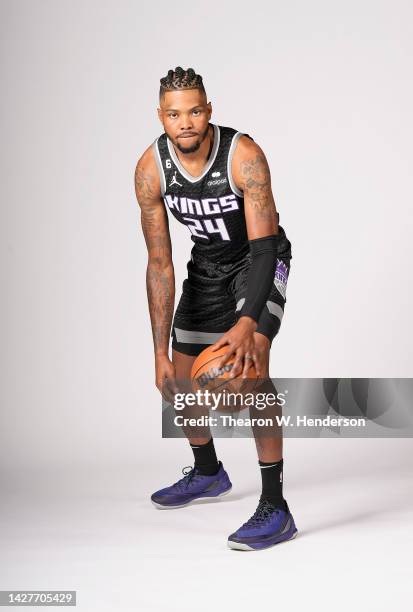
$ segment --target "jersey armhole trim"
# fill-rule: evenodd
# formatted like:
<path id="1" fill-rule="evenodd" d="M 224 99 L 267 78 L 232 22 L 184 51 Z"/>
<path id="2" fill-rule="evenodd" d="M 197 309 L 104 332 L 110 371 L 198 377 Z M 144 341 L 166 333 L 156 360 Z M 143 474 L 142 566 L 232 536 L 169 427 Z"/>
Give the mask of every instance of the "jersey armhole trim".
<path id="1" fill-rule="evenodd" d="M 244 196 L 243 192 L 240 191 L 236 186 L 232 176 L 232 160 L 236 145 L 240 137 L 245 134 L 241 132 L 236 132 L 233 136 L 231 144 L 228 155 L 227 166 L 227 173 L 229 184 L 233 192 L 239 197 L 243 198 Z"/>
<path id="2" fill-rule="evenodd" d="M 159 175 L 160 181 L 160 185 L 161 193 L 162 197 L 164 197 L 166 190 L 166 183 L 165 176 L 163 168 L 159 151 L 158 144 L 159 136 L 153 143 L 154 154 Z"/>

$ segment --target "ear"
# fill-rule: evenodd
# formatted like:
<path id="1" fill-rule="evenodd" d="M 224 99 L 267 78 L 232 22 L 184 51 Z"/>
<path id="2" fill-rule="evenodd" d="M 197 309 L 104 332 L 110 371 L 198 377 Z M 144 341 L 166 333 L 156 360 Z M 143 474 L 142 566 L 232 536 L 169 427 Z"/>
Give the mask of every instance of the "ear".
<path id="1" fill-rule="evenodd" d="M 161 123 L 163 124 L 163 112 L 161 108 L 157 108 L 158 117 Z"/>
<path id="2" fill-rule="evenodd" d="M 212 113 L 212 107 L 211 102 L 208 102 L 207 106 L 208 112 L 208 117 L 210 120 Z"/>

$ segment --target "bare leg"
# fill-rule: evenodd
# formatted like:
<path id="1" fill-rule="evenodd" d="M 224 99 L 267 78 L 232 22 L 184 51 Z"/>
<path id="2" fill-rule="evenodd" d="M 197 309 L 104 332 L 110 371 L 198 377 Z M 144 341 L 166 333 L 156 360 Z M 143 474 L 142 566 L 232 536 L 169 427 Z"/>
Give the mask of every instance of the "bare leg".
<path id="1" fill-rule="evenodd" d="M 264 436 L 255 436 L 255 443 L 259 460 L 266 462 L 279 461 L 283 455 L 283 446 L 282 431 L 280 431 L 277 436 L 272 437 Z M 187 355 L 174 350 L 172 350 L 172 360 L 175 367 L 177 380 L 189 380 L 191 369 L 196 357 Z M 264 377 L 269 378 L 269 354 L 270 344 L 267 337 L 259 333 L 255 333 L 254 335 L 258 350 L 262 352 L 265 364 Z M 190 443 L 196 445 L 206 444 L 211 437 L 211 434 L 205 437 L 187 437 Z"/>
<path id="2" fill-rule="evenodd" d="M 188 381 L 190 378 L 191 369 L 196 357 L 187 355 L 179 352 L 172 349 L 172 361 L 175 367 L 176 377 L 177 380 L 183 380 Z M 197 445 L 202 445 L 207 443 L 211 437 L 211 433 L 206 437 L 197 437 L 187 436 L 190 444 Z"/>
<path id="3" fill-rule="evenodd" d="M 259 460 L 263 462 L 278 462 L 283 456 L 283 445 L 282 430 L 280 426 L 276 436 L 271 437 L 255 435 L 255 441 Z M 269 365 L 270 343 L 267 337 L 259 333 L 255 333 L 254 336 L 258 351 L 262 352 L 265 362 L 265 370 L 262 377 L 269 378 Z"/>

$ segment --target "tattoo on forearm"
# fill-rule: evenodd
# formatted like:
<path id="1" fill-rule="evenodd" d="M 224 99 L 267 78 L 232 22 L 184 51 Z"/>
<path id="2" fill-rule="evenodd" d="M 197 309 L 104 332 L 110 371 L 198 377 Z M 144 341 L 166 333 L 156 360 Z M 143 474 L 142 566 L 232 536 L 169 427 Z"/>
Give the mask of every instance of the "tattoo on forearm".
<path id="1" fill-rule="evenodd" d="M 266 159 L 258 153 L 254 159 L 245 160 L 240 163 L 240 170 L 244 186 L 244 193 L 248 196 L 249 200 L 257 215 L 264 220 L 271 220 L 276 218 L 276 212 L 271 187 L 270 173 Z"/>
<path id="2" fill-rule="evenodd" d="M 174 274 L 171 266 L 167 268 L 161 268 L 155 264 L 149 262 L 147 270 L 147 291 L 149 308 L 151 320 L 153 340 L 155 351 L 163 351 L 167 352 L 169 347 L 169 337 L 172 321 L 174 308 L 175 288 Z"/>
<path id="3" fill-rule="evenodd" d="M 172 261 L 171 245 L 167 218 L 165 209 L 156 199 L 153 176 L 137 167 L 135 174 L 135 186 L 136 194 L 141 210 L 141 222 L 149 257 L 146 278 L 146 283 L 153 338 L 155 351 L 168 351 L 169 345 L 169 337 L 173 315 L 175 294 L 175 282 Z"/>

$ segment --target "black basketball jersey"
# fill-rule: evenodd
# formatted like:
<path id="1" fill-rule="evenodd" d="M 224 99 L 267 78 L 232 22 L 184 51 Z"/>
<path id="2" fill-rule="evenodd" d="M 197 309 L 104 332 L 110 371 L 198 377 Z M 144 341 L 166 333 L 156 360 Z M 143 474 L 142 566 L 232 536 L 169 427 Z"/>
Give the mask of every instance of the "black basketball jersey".
<path id="1" fill-rule="evenodd" d="M 212 262 L 227 263 L 236 262 L 250 252 L 244 212 L 244 201 L 243 194 L 234 183 L 231 172 L 231 163 L 236 144 L 242 133 L 232 128 L 211 124 L 214 131 L 214 140 L 210 156 L 201 174 L 196 177 L 191 176 L 180 163 L 173 145 L 165 133 L 158 137 L 153 144 L 159 172 L 162 196 L 166 207 L 179 221 L 187 226 L 191 234 L 191 238 L 195 244 L 192 250 L 193 254 L 203 256 Z"/>

